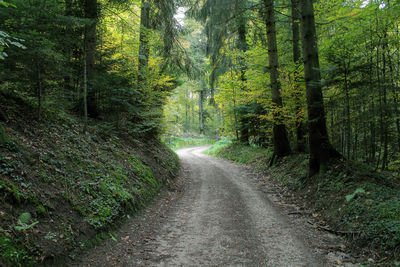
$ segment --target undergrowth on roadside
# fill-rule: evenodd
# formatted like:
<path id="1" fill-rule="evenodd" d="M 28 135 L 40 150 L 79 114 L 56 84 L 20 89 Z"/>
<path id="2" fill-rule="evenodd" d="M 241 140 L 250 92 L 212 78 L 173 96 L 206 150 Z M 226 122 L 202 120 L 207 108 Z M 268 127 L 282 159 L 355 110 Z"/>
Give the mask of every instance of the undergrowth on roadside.
<path id="1" fill-rule="evenodd" d="M 177 150 L 182 148 L 198 146 L 207 145 L 211 145 L 215 143 L 217 141 L 214 139 L 209 138 L 205 137 L 187 137 L 167 136 L 163 136 L 162 140 L 169 148 L 173 150 Z"/>
<path id="2" fill-rule="evenodd" d="M 233 143 L 233 142 L 227 139 L 222 139 L 209 148 L 205 153 L 213 156 L 227 159 L 240 164 L 247 164 L 256 161 L 259 157 L 264 157 L 271 154 L 270 148 L 266 148 L 255 146 L 245 146 L 241 144 L 237 143 Z"/>
<path id="3" fill-rule="evenodd" d="M 304 154 L 294 154 L 279 160 L 272 168 L 268 167 L 271 154 L 270 150 L 257 147 L 245 146 L 237 144 L 227 144 L 214 148 L 210 148 L 211 154 L 217 157 L 225 158 L 238 163 L 250 164 L 260 171 L 268 173 L 270 179 L 295 193 L 302 198 L 306 200 L 305 204 L 309 207 L 322 223 L 328 224 L 330 228 L 345 235 L 355 250 L 369 256 L 374 258 L 375 263 L 367 262 L 365 266 L 400 266 L 400 180 L 394 173 L 386 172 L 377 172 L 367 165 L 355 162 L 335 162 L 325 173 L 315 177 L 310 181 L 307 177 L 308 156 Z"/>

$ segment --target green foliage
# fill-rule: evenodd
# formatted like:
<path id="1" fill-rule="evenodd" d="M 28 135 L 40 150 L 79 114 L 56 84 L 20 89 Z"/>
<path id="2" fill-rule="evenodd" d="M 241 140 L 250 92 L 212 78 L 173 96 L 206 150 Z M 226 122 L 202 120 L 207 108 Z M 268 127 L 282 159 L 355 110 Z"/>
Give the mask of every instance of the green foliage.
<path id="1" fill-rule="evenodd" d="M 219 140 L 208 149 L 205 152 L 205 154 L 216 156 L 217 156 L 218 152 L 222 149 L 232 144 L 232 143 L 233 142 L 226 138 L 222 138 L 224 139 Z"/>
<path id="2" fill-rule="evenodd" d="M 242 164 L 249 164 L 257 162 L 257 160 L 263 157 L 269 157 L 272 153 L 269 148 L 265 148 L 259 147 L 255 145 L 251 146 L 246 146 L 241 144 L 235 143 L 225 140 L 220 141 L 222 142 L 218 142 L 205 153 L 218 157 L 224 158 L 237 163 Z"/>
<path id="3" fill-rule="evenodd" d="M 47 213 L 46 208 L 42 205 L 38 205 L 36 208 L 36 212 L 39 216 L 44 215 L 48 214 Z"/>
<path id="4" fill-rule="evenodd" d="M 173 150 L 177 150 L 181 148 L 198 146 L 215 144 L 216 140 L 208 138 L 202 137 L 197 138 L 193 137 L 187 137 L 167 136 L 163 136 L 162 141 Z"/>
<path id="5" fill-rule="evenodd" d="M 39 223 L 40 222 L 36 221 L 30 224 L 29 223 L 31 219 L 31 215 L 29 212 L 25 212 L 20 215 L 18 219 L 18 224 L 13 227 L 18 231 L 23 231 L 27 230 L 31 228 Z"/>
<path id="6" fill-rule="evenodd" d="M 0 262 L 5 265 L 16 266 L 33 266 L 33 256 L 28 253 L 23 245 L 17 244 L 15 240 L 0 233 L 0 253 L 1 257 Z"/>
<path id="7" fill-rule="evenodd" d="M 346 195 L 346 201 L 348 201 L 352 200 L 355 196 L 365 194 L 365 190 L 362 188 L 357 188 L 352 194 L 348 195 Z"/>
<path id="8" fill-rule="evenodd" d="M 26 213 L 23 213 L 19 216 L 18 221 L 18 223 L 23 224 L 28 224 L 31 219 L 31 214 L 28 212 L 24 212 Z"/>
<path id="9" fill-rule="evenodd" d="M 2 195 L 6 198 L 10 197 L 12 200 L 18 203 L 20 203 L 22 199 L 23 196 L 21 194 L 17 186 L 13 183 L 9 181 L 5 180 L 0 180 L 0 192 L 5 195 Z M 3 172 L 3 175 L 5 175 L 8 173 Z"/>
<path id="10" fill-rule="evenodd" d="M 10 45 L 17 47 L 17 48 L 26 49 L 26 47 L 20 43 L 24 41 L 21 39 L 11 37 L 9 34 L 3 31 L 0 31 L 0 60 L 3 60 L 9 55 L 3 50 L 7 47 L 12 46 Z M 7 7 L 10 5 L 4 2 L 0 2 L 0 5 L 5 5 L 3 6 Z"/>

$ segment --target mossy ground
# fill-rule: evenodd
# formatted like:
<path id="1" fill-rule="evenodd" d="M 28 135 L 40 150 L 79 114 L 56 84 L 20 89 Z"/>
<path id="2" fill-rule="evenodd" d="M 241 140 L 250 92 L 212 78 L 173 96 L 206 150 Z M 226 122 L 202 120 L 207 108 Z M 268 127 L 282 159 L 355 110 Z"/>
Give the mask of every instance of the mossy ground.
<path id="1" fill-rule="evenodd" d="M 299 200 L 304 200 L 315 216 L 318 216 L 322 223 L 326 223 L 333 230 L 346 236 L 353 249 L 362 255 L 366 255 L 365 266 L 400 266 L 400 184 L 399 177 L 389 172 L 377 172 L 367 165 L 354 162 L 336 162 L 324 173 L 309 180 L 307 177 L 308 155 L 304 154 L 295 154 L 279 160 L 273 167 L 268 168 L 272 150 L 234 144 L 226 144 L 217 149 L 211 148 L 212 154 L 218 157 L 225 158 L 238 163 L 250 164 L 258 170 L 268 174 L 269 179 L 283 186 L 287 189 L 297 194 Z M 368 258 L 374 258 L 374 263 L 368 262 Z"/>
<path id="2" fill-rule="evenodd" d="M 136 211 L 158 191 L 163 184 L 174 178 L 179 164 L 177 156 L 169 149 L 155 138 L 134 138 L 126 134 L 107 135 L 93 127 L 83 136 L 80 122 L 71 115 L 58 113 L 47 110 L 43 112 L 41 121 L 36 121 L 34 108 L 22 98 L 8 95 L 0 95 L 0 104 L 6 116 L 0 127 L 0 217 L 0 265 L 23 266 L 35 265 L 40 262 L 74 255 L 74 249 L 83 247 L 91 243 L 105 232 L 123 219 L 125 215 Z M 29 224 L 19 226 L 18 217 L 23 213 L 30 213 L 31 217 Z M 38 222 L 36 225 L 29 227 L 32 222 Z"/>

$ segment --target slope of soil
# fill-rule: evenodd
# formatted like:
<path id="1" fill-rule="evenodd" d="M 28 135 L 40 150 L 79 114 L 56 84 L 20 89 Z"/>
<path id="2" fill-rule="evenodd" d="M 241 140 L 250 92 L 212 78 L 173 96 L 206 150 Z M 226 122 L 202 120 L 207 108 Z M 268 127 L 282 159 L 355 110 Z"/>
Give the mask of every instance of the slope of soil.
<path id="1" fill-rule="evenodd" d="M 0 224 L 0 250 L 1 256 L 0 265 L 20 265 L 27 266 L 42 263 L 54 263 L 67 256 L 72 258 L 81 250 L 99 241 L 105 232 L 123 220 L 125 215 L 136 211 L 164 185 L 174 178 L 179 166 L 179 161 L 176 155 L 155 138 L 140 139 L 121 134 L 107 135 L 91 127 L 86 135 L 82 134 L 81 126 L 74 117 L 67 114 L 45 111 L 40 122 L 36 118 L 35 108 L 22 98 L 1 93 L 0 98 Z"/>

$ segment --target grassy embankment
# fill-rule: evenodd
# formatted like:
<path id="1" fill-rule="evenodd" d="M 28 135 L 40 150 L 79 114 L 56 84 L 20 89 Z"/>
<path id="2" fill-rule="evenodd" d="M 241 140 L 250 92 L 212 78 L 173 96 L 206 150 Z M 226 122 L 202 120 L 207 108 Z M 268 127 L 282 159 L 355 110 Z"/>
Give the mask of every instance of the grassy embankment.
<path id="1" fill-rule="evenodd" d="M 0 254 L 0 266 L 32 266 L 41 263 L 52 265 L 62 261 L 63 257 L 74 257 L 78 252 L 95 244 L 105 238 L 116 238 L 110 231 L 141 207 L 165 184 L 175 177 L 179 163 L 177 155 L 155 138 L 137 138 L 121 133 L 107 134 L 93 124 L 86 135 L 82 135 L 82 124 L 72 115 L 43 109 L 41 122 L 36 120 L 36 105 L 22 97 L 0 92 Z"/>
<path id="2" fill-rule="evenodd" d="M 162 138 L 162 141 L 169 147 L 173 150 L 177 150 L 183 148 L 199 146 L 207 145 L 211 145 L 215 143 L 216 141 L 217 140 L 205 137 L 184 137 L 170 136 L 166 136 Z"/>
<path id="3" fill-rule="evenodd" d="M 373 264 L 366 260 L 366 265 L 377 266 L 400 266 L 400 183 L 399 176 L 390 172 L 374 172 L 370 166 L 354 162 L 337 162 L 323 174 L 312 178 L 312 180 L 307 179 L 307 170 L 308 158 L 306 154 L 295 154 L 282 159 L 272 168 L 267 167 L 272 153 L 270 149 L 233 144 L 227 141 L 218 142 L 207 152 L 217 157 L 224 158 L 242 164 L 250 164 L 261 172 L 268 173 L 271 180 L 281 185 L 287 190 L 294 192 L 299 198 L 304 200 L 315 216 L 328 225 L 333 230 L 342 235 L 346 236 L 353 248 L 364 253 L 374 260 Z"/>

